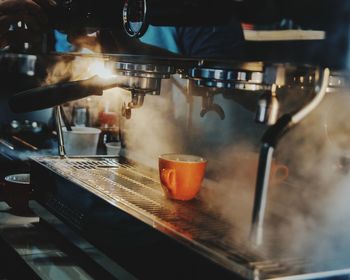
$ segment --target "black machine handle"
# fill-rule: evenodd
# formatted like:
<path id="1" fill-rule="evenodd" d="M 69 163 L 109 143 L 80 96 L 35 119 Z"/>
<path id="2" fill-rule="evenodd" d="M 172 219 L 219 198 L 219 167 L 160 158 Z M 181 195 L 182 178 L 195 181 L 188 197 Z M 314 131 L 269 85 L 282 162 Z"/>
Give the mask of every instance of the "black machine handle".
<path id="1" fill-rule="evenodd" d="M 60 105 L 66 102 L 73 101 L 93 95 L 102 95 L 104 90 L 118 86 L 118 83 L 115 78 L 105 79 L 98 76 L 94 76 L 88 79 L 76 81 L 58 83 L 56 84 L 40 87 L 24 91 L 13 95 L 9 100 L 9 105 L 12 111 L 16 113 L 21 113 L 49 108 Z"/>

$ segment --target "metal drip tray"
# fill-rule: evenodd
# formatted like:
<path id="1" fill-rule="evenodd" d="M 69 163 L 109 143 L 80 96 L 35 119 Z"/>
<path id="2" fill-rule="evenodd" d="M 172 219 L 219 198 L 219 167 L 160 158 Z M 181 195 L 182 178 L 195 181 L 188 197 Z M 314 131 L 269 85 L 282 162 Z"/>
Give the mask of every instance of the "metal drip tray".
<path id="1" fill-rule="evenodd" d="M 308 272 L 310 277 L 295 279 L 316 279 L 314 273 L 310 273 L 309 265 L 306 261 L 298 259 L 269 260 L 255 252 L 245 244 L 240 244 L 228 238 L 228 231 L 233 229 L 213 213 L 200 200 L 194 200 L 190 202 L 181 202 L 168 200 L 164 196 L 156 174 L 115 158 L 84 158 L 80 157 L 64 159 L 46 157 L 33 159 L 34 172 L 33 185 L 37 184 L 43 175 L 42 168 L 71 182 L 85 191 L 102 199 L 111 205 L 129 214 L 161 232 L 189 247 L 214 262 L 246 279 L 267 279 L 289 277 L 301 275 Z M 84 219 L 84 213 L 77 213 L 73 211 L 62 210 L 66 216 L 71 218 L 77 227 L 82 226 Z M 326 272 L 335 275 L 343 275 L 350 272 L 346 270 Z M 76 198 L 75 204 L 79 204 L 79 198 Z"/>

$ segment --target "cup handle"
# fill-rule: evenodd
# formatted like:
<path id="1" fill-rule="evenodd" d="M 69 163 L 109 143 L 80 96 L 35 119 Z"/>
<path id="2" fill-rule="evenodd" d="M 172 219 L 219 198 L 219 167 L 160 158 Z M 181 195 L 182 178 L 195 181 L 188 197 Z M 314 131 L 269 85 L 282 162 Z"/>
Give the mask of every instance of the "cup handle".
<path id="1" fill-rule="evenodd" d="M 173 195 L 176 194 L 177 189 L 176 184 L 176 174 L 174 169 L 164 169 L 164 167 L 161 171 L 161 179 L 165 182 L 167 187 Z"/>
<path id="2" fill-rule="evenodd" d="M 289 170 L 287 166 L 283 165 L 276 165 L 276 166 L 273 171 L 271 180 L 273 185 L 274 184 L 277 185 L 283 182 L 289 175 Z"/>

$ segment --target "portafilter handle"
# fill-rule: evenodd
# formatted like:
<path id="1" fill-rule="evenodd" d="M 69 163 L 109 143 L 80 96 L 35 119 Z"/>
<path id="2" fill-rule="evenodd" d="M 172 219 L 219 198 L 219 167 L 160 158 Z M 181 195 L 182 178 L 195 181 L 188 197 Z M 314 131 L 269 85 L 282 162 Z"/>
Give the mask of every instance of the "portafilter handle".
<path id="1" fill-rule="evenodd" d="M 119 86 L 119 84 L 115 77 L 105 79 L 98 76 L 94 76 L 88 79 L 76 81 L 64 82 L 32 89 L 21 92 L 14 95 L 9 99 L 9 105 L 12 111 L 16 113 L 21 113 L 45 109 L 57 106 L 67 102 L 84 98 L 93 95 L 102 95 L 104 90 Z"/>

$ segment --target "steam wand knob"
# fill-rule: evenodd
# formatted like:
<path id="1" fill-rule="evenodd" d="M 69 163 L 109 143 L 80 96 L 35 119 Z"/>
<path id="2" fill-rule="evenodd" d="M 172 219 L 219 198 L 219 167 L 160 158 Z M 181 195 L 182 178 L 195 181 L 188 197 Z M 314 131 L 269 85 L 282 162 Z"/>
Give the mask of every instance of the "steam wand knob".
<path id="1" fill-rule="evenodd" d="M 272 87 L 271 92 L 263 93 L 259 99 L 255 118 L 256 122 L 269 125 L 273 125 L 277 122 L 279 110 L 279 102 L 277 97 L 276 90 L 277 86 L 274 84 Z"/>
<path id="2" fill-rule="evenodd" d="M 224 120 L 225 118 L 225 113 L 221 106 L 217 104 L 214 103 L 214 96 L 210 94 L 206 94 L 206 95 L 202 97 L 202 109 L 200 113 L 200 116 L 203 117 L 210 111 L 212 111 L 216 112 L 219 116 L 221 120 Z"/>

